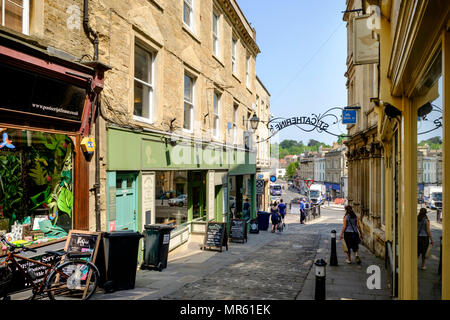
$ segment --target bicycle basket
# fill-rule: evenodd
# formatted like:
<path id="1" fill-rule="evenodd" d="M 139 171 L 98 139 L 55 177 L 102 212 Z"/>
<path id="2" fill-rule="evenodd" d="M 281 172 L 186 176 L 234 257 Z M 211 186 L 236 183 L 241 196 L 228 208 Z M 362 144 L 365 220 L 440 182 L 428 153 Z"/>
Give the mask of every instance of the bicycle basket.
<path id="1" fill-rule="evenodd" d="M 13 275 L 9 268 L 5 267 L 0 267 L 0 297 L 2 297 L 6 296 L 8 292 L 9 286 L 11 284 L 13 277 Z"/>

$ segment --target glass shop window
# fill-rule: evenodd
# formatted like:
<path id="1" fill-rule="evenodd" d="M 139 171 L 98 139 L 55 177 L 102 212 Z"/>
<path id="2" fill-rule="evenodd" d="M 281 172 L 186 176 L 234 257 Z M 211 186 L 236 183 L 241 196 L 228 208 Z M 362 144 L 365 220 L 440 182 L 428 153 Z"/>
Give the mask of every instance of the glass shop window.
<path id="1" fill-rule="evenodd" d="M 0 128 L 0 232 L 8 235 L 9 239 L 14 241 L 41 242 L 66 236 L 72 225 L 74 199 L 73 192 L 73 160 L 72 141 L 68 136 L 41 132 L 7 128 Z"/>
<path id="2" fill-rule="evenodd" d="M 155 208 L 156 212 L 155 219 L 155 223 L 168 224 L 178 227 L 187 222 L 188 218 L 188 180 L 187 171 L 158 171 L 156 174 L 155 199 Z"/>

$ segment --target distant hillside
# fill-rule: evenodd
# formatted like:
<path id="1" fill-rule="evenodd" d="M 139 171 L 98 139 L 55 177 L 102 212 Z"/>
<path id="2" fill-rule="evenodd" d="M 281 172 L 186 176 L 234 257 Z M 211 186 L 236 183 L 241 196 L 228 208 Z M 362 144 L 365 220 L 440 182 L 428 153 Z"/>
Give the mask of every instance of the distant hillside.
<path id="1" fill-rule="evenodd" d="M 277 152 L 279 153 L 278 156 L 279 159 L 283 159 L 287 155 L 298 155 L 307 151 L 318 151 L 319 147 L 322 146 L 327 148 L 332 147 L 322 142 L 312 139 L 310 139 L 307 145 L 303 145 L 303 141 L 287 140 L 283 140 L 280 144 L 276 143 L 271 145 L 271 157 L 277 157 Z"/>
<path id="2" fill-rule="evenodd" d="M 441 150 L 442 148 L 442 138 L 439 136 L 437 136 L 426 140 L 422 140 L 419 144 L 419 146 L 423 146 L 426 144 L 428 144 L 431 150 Z"/>

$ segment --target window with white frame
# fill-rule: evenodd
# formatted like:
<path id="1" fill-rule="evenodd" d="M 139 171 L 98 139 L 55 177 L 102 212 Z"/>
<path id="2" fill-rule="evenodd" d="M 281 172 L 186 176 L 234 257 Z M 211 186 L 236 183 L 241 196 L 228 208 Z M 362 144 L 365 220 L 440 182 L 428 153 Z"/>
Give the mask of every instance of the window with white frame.
<path id="1" fill-rule="evenodd" d="M 213 98 L 213 122 L 214 120 L 213 127 L 213 135 L 215 138 L 219 138 L 220 134 L 220 100 L 221 96 L 218 92 L 214 91 Z"/>
<path id="2" fill-rule="evenodd" d="M 215 12 L 213 12 L 213 24 L 212 28 L 213 34 L 213 50 L 214 54 L 218 57 L 220 57 L 219 52 L 220 54 L 219 35 L 219 15 Z"/>
<path id="3" fill-rule="evenodd" d="M 186 25 L 192 30 L 194 29 L 194 18 L 193 20 L 194 14 L 193 16 L 194 10 L 194 0 L 184 0 L 183 11 L 183 20 Z"/>
<path id="4" fill-rule="evenodd" d="M 233 37 L 232 40 L 232 70 L 233 74 L 237 74 L 237 42 L 236 38 Z"/>
<path id="5" fill-rule="evenodd" d="M 1 21 L 1 25 L 3 26 L 28 35 L 29 34 L 30 0 L 0 0 Z"/>
<path id="6" fill-rule="evenodd" d="M 137 120 L 142 120 L 152 122 L 153 120 L 153 73 L 154 55 L 140 46 L 135 44 L 134 64 L 135 62 L 134 81 L 134 115 Z"/>
<path id="7" fill-rule="evenodd" d="M 247 55 L 246 60 L 246 84 L 248 88 L 250 85 L 250 57 L 251 56 Z"/>
<path id="8" fill-rule="evenodd" d="M 190 76 L 186 74 L 185 73 L 184 80 L 184 121 L 183 128 L 187 130 L 191 131 L 193 130 L 194 114 L 194 79 Z"/>

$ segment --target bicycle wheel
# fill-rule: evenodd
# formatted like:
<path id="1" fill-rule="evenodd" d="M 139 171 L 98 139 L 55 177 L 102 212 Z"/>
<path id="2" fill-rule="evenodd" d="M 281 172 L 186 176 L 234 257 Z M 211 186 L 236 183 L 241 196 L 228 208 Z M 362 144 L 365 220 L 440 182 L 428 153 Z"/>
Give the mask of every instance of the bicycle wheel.
<path id="1" fill-rule="evenodd" d="M 0 299 L 7 300 L 9 291 L 10 285 L 13 279 L 13 274 L 9 266 L 5 266 L 0 268 Z"/>
<path id="2" fill-rule="evenodd" d="M 46 289 L 48 296 L 51 300 L 88 300 L 95 292 L 97 287 L 99 276 L 99 272 L 95 265 L 90 262 L 81 260 L 70 260 L 58 266 L 50 276 L 46 285 Z"/>

